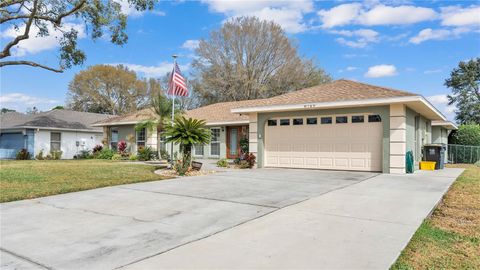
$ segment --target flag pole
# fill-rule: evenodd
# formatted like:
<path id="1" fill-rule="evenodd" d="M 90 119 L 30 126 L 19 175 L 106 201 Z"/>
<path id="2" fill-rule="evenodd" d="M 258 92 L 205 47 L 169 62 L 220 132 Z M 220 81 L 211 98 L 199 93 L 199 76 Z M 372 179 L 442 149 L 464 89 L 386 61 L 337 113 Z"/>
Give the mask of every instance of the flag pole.
<path id="1" fill-rule="evenodd" d="M 175 93 L 174 89 L 170 89 L 172 94 L 172 109 L 171 124 L 173 128 L 174 123 L 174 119 L 175 101 Z M 171 142 L 171 163 L 173 167 L 174 162 L 173 157 L 174 159 L 173 146 L 173 142 Z M 174 62 L 173 61 L 174 66 L 174 70 L 175 68 L 177 55 L 172 55 Z M 172 83 L 174 82 L 171 82 L 171 87 L 173 86 Z M 173 76 L 173 74 L 172 72 L 171 76 Z M 173 69 L 172 71 L 173 73 Z"/>

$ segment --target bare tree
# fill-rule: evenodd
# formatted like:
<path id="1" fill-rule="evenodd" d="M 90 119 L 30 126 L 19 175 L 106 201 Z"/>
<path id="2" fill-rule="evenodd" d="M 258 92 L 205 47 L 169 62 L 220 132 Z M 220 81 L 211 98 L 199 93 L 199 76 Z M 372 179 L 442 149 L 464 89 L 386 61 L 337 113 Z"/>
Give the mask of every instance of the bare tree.
<path id="1" fill-rule="evenodd" d="M 68 103 L 67 107 L 79 111 L 115 114 L 121 114 L 131 112 L 143 108 L 148 107 L 150 103 L 150 97 L 160 92 L 160 81 L 153 79 L 138 79 L 136 73 L 121 65 L 115 67 L 107 65 L 96 65 L 79 72 L 69 84 Z"/>
<path id="2" fill-rule="evenodd" d="M 201 97 L 204 104 L 225 101 L 231 101 L 262 98 L 269 97 L 280 94 L 332 80 L 322 69 L 316 67 L 311 59 L 303 59 L 298 55 L 297 48 L 287 36 L 277 23 L 266 21 L 262 21 L 255 17 L 241 17 L 232 19 L 224 24 L 220 30 L 211 32 L 209 39 L 201 40 L 196 51 L 197 58 L 193 61 L 194 74 L 196 78 L 193 83 L 193 87 Z"/>
<path id="3" fill-rule="evenodd" d="M 69 18 L 82 23 L 91 31 L 91 38 L 96 39 L 103 36 L 104 32 L 108 32 L 112 43 L 121 45 L 127 42 L 128 37 L 125 31 L 127 16 L 121 12 L 121 6 L 118 1 L 112 0 L 1 0 L 0 5 L 0 25 L 2 29 L 12 28 L 18 34 L 3 46 L 0 52 L 0 59 L 7 59 L 12 56 L 12 49 L 24 40 L 31 38 L 32 34 L 42 37 L 54 34 L 58 30 L 62 36 L 57 40 L 60 46 L 59 67 L 53 67 L 27 60 L 8 60 L 0 61 L 0 67 L 15 65 L 24 65 L 38 67 L 56 72 L 61 72 L 66 68 L 84 63 L 86 57 L 85 53 L 77 47 L 78 29 L 64 27 L 64 19 Z M 128 0 L 128 4 L 140 11 L 149 9 L 153 9 L 156 0 Z"/>

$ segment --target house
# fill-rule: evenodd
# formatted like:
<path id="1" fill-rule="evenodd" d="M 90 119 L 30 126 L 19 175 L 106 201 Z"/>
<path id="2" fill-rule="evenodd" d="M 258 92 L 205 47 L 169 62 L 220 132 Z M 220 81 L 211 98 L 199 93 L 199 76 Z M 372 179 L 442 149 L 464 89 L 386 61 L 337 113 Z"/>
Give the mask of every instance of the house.
<path id="1" fill-rule="evenodd" d="M 102 144 L 102 129 L 100 128 L 91 126 L 92 123 L 107 119 L 113 116 L 102 114 L 80 112 L 61 109 L 63 110 L 53 110 L 29 115 L 16 112 L 10 112 L 0 115 L 0 159 L 14 159 L 18 151 L 22 149 L 27 149 L 32 158 L 42 150 L 45 156 L 52 151 L 63 151 L 62 159 L 71 159 L 82 150 L 91 150 L 95 145 Z"/>
<path id="2" fill-rule="evenodd" d="M 366 171 L 376 171 L 386 173 L 405 173 L 405 156 L 408 151 L 412 151 L 416 166 L 421 159 L 423 145 L 430 143 L 446 143 L 449 132 L 457 127 L 452 123 L 447 121 L 444 115 L 423 97 L 413 93 L 343 79 L 266 99 L 218 103 L 187 111 L 185 116 L 205 120 L 212 133 L 212 142 L 206 146 L 194 146 L 193 156 L 201 158 L 236 158 L 240 153 L 240 138 L 249 138 L 249 151 L 257 155 L 257 167 L 278 167 Z M 106 120 L 94 125 L 103 126 L 105 139 L 113 146 L 120 139 L 125 139 L 127 135 L 134 136 L 134 124 L 156 117 L 150 108 L 135 113 Z M 136 133 L 137 144 L 169 150 L 155 129 L 151 131 L 142 130 Z"/>

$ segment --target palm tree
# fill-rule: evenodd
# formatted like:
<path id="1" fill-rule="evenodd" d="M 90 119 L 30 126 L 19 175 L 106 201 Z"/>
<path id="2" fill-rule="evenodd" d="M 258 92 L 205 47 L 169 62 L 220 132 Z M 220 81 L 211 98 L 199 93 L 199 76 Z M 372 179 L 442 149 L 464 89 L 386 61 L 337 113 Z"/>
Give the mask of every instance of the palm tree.
<path id="1" fill-rule="evenodd" d="M 190 166 L 191 159 L 191 155 L 192 147 L 196 144 L 209 144 L 211 137 L 211 133 L 209 129 L 205 128 L 206 122 L 203 120 L 188 118 L 188 119 L 183 116 L 179 116 L 175 118 L 173 126 L 166 126 L 165 128 L 166 142 L 171 142 L 180 145 L 180 150 L 182 154 L 182 164 L 185 166 Z"/>

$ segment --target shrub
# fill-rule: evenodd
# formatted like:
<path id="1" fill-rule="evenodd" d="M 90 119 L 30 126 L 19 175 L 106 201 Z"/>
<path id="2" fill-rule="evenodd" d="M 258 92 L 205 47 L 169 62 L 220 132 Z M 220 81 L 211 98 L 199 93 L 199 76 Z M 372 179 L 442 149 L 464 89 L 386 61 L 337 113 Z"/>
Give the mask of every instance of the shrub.
<path id="1" fill-rule="evenodd" d="M 253 168 L 255 164 L 256 158 L 256 157 L 253 153 L 249 153 L 245 155 L 245 160 L 248 164 L 249 168 Z"/>
<path id="2" fill-rule="evenodd" d="M 228 163 L 227 159 L 223 158 L 219 160 L 218 160 L 216 164 L 219 167 L 228 167 Z"/>
<path id="3" fill-rule="evenodd" d="M 239 166 L 241 169 L 245 169 L 250 168 L 250 164 L 245 160 L 240 160 L 239 165 Z"/>
<path id="4" fill-rule="evenodd" d="M 92 149 L 92 153 L 95 154 L 103 150 L 103 146 L 101 145 L 97 145 Z"/>
<path id="5" fill-rule="evenodd" d="M 235 158 L 233 162 L 235 163 L 233 164 L 239 165 L 241 160 L 243 160 L 239 157 L 237 158 Z"/>
<path id="6" fill-rule="evenodd" d="M 61 157 L 63 153 L 62 151 L 52 151 L 50 153 L 51 155 L 51 159 L 56 160 L 62 159 L 61 158 Z"/>
<path id="7" fill-rule="evenodd" d="M 28 149 L 21 149 L 21 150 L 17 152 L 16 157 L 17 160 L 26 160 L 30 159 L 30 153 L 26 150 Z"/>
<path id="8" fill-rule="evenodd" d="M 183 176 L 188 172 L 189 168 L 189 164 L 187 163 L 183 163 L 182 160 L 176 160 L 176 161 L 173 167 L 175 171 L 176 171 L 178 175 Z"/>
<path id="9" fill-rule="evenodd" d="M 249 142 L 248 138 L 244 137 L 240 140 L 240 142 L 239 143 L 241 151 L 242 154 L 247 153 L 248 153 L 249 149 Z"/>
<path id="10" fill-rule="evenodd" d="M 117 147 L 118 150 L 121 154 L 126 152 L 127 144 L 125 141 L 122 140 L 118 142 Z"/>
<path id="11" fill-rule="evenodd" d="M 99 151 L 96 157 L 98 159 L 112 159 L 112 158 L 115 153 L 113 150 L 107 148 L 103 148 L 100 152 Z"/>
<path id="12" fill-rule="evenodd" d="M 114 160 L 121 160 L 122 159 L 122 155 L 120 154 L 114 154 L 111 159 Z"/>
<path id="13" fill-rule="evenodd" d="M 137 151 L 137 156 L 138 160 L 143 161 L 147 161 L 151 160 L 155 158 L 155 151 L 153 151 L 151 147 L 139 147 Z"/>
<path id="14" fill-rule="evenodd" d="M 480 146 L 480 125 L 478 124 L 463 124 L 465 125 L 460 125 L 458 129 L 452 136 L 452 143 L 455 144 L 463 145 Z"/>
<path id="15" fill-rule="evenodd" d="M 37 155 L 36 154 L 35 159 L 40 160 L 44 160 L 44 158 L 43 149 L 41 149 Z"/>
<path id="16" fill-rule="evenodd" d="M 132 154 L 129 156 L 129 160 L 132 161 L 138 160 L 137 159 L 137 155 L 136 154 Z"/>
<path id="17" fill-rule="evenodd" d="M 81 150 L 78 155 L 74 156 L 74 158 L 79 159 L 88 159 L 92 158 L 92 155 L 90 151 L 88 150 Z"/>
<path id="18" fill-rule="evenodd" d="M 167 150 L 160 150 L 160 156 L 161 158 L 166 160 L 170 160 L 170 156 Z"/>

